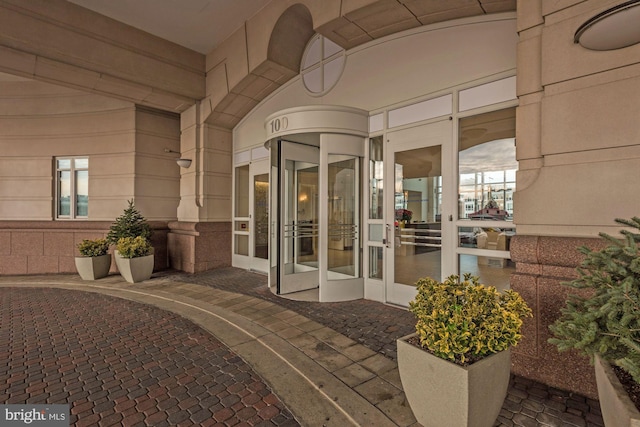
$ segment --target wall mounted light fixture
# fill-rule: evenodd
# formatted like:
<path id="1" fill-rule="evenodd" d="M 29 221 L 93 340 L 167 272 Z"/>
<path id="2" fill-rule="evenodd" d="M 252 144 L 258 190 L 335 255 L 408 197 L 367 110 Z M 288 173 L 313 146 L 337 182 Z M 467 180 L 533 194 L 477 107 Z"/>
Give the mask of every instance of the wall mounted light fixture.
<path id="1" fill-rule="evenodd" d="M 183 158 L 180 158 L 176 159 L 176 162 L 180 167 L 185 168 L 189 168 L 192 162 L 192 160 L 191 159 Z M 172 153 L 176 154 L 181 155 L 179 152 L 165 148 L 164 152 L 168 153 Z"/>
<path id="2" fill-rule="evenodd" d="M 631 0 L 612 7 L 592 17 L 582 24 L 577 30 L 574 36 L 574 43 L 578 43 L 582 46 L 588 49 L 602 51 L 618 49 L 640 43 L 640 0 Z"/>

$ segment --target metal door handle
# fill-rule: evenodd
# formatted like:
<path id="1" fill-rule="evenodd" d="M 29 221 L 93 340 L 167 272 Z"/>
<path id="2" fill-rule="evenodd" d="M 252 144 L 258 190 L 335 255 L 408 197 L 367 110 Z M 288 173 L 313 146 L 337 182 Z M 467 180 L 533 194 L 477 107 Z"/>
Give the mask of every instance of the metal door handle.
<path id="1" fill-rule="evenodd" d="M 391 225 L 387 224 L 385 226 L 385 238 L 383 239 L 383 243 L 388 249 L 390 246 L 390 240 L 389 238 L 390 226 Z"/>

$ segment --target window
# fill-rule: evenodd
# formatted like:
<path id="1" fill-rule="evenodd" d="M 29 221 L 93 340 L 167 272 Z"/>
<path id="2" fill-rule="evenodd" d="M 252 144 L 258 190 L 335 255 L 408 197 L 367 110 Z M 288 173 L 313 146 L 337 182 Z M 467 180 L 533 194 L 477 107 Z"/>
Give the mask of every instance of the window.
<path id="1" fill-rule="evenodd" d="M 338 81 L 343 71 L 346 57 L 344 49 L 330 40 L 316 33 L 309 43 L 303 56 L 301 67 L 302 80 L 306 89 L 311 93 L 315 95 L 321 95 L 326 93 L 333 88 Z"/>
<path id="2" fill-rule="evenodd" d="M 74 157 L 70 158 L 56 158 L 56 218 L 61 219 L 67 219 L 88 218 L 88 181 L 89 177 L 88 173 L 89 159 L 85 157 Z"/>
<path id="3" fill-rule="evenodd" d="M 490 283 L 501 291 L 510 287 L 510 276 L 516 269 L 510 258 L 510 243 L 516 232 L 513 222 L 514 209 L 513 196 L 516 189 L 516 172 L 518 168 L 515 145 L 515 108 L 505 109 L 463 118 L 460 121 L 458 160 L 459 175 L 458 180 L 458 262 L 460 275 L 467 273 L 480 277 L 481 283 Z"/>
<path id="4" fill-rule="evenodd" d="M 240 255 L 249 256 L 249 235 L 248 231 L 249 223 L 249 188 L 250 182 L 249 165 L 235 167 L 235 211 L 234 246 L 234 253 Z"/>

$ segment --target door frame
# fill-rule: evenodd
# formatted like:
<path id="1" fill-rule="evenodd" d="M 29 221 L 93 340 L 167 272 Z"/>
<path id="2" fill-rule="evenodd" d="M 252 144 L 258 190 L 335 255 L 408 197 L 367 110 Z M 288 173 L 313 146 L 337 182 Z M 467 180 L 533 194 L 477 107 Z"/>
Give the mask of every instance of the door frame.
<path id="1" fill-rule="evenodd" d="M 362 161 L 364 154 L 364 148 L 368 138 L 356 135 L 329 133 L 321 133 L 320 138 L 320 155 L 321 163 L 319 180 L 320 184 L 320 230 L 320 288 L 319 301 L 326 302 L 360 299 L 364 297 L 364 269 L 360 252 L 363 239 L 362 227 L 364 220 L 362 213 L 364 204 L 362 193 L 363 174 Z M 356 267 L 359 271 L 357 277 L 346 279 L 330 280 L 328 276 L 328 201 L 328 157 L 333 154 L 344 156 L 351 156 L 356 158 L 358 163 L 357 170 L 359 183 L 356 188 L 358 232 L 354 245 Z"/>
<path id="2" fill-rule="evenodd" d="M 257 229 L 256 224 L 256 219 L 255 210 L 256 206 L 255 191 L 255 177 L 259 175 L 266 175 L 268 179 L 270 171 L 269 164 L 269 158 L 262 160 L 250 163 L 249 176 L 250 181 L 249 196 L 250 219 L 249 224 L 250 230 L 249 237 L 249 269 L 265 273 L 269 271 L 269 260 L 255 256 L 255 249 L 256 237 L 255 233 Z M 267 245 L 268 247 L 269 225 L 269 221 L 267 218 Z M 269 189 L 267 192 L 267 211 L 268 213 L 269 195 Z M 269 180 L 267 180 L 270 186 Z"/>
<path id="3" fill-rule="evenodd" d="M 277 183 L 271 175 L 271 191 L 275 192 L 277 200 L 276 209 L 271 209 L 271 214 L 275 215 L 275 239 L 276 247 L 271 255 L 275 257 L 275 265 L 271 264 L 271 274 L 275 280 L 275 290 L 277 295 L 292 293 L 319 287 L 319 268 L 296 272 L 286 273 L 286 265 L 283 259 L 286 252 L 285 247 L 287 240 L 285 233 L 287 209 L 292 207 L 287 205 L 285 196 L 287 191 L 296 191 L 297 187 L 296 183 L 297 177 L 293 177 L 294 182 L 293 189 L 287 186 L 286 175 L 287 171 L 286 161 L 302 162 L 308 164 L 313 164 L 320 169 L 320 152 L 319 147 L 280 138 L 271 141 L 271 150 L 277 149 Z M 297 229 L 293 226 L 289 231 L 292 235 L 294 264 L 290 266 L 295 270 L 296 250 Z M 319 229 L 319 223 L 311 227 L 317 233 Z M 297 193 L 293 200 L 297 212 Z M 318 169 L 318 191 L 320 177 Z M 310 236 L 317 239 L 319 236 Z M 273 163 L 273 150 L 271 154 Z M 320 190 L 317 195 L 320 197 Z M 272 196 L 271 201 L 275 201 Z"/>
<path id="4" fill-rule="evenodd" d="M 405 151 L 439 145 L 441 149 L 442 187 L 441 222 L 441 276 L 433 279 L 440 280 L 457 271 L 456 252 L 456 238 L 454 217 L 457 213 L 457 201 L 454 196 L 457 181 L 455 177 L 455 154 L 453 141 L 454 133 L 453 121 L 447 117 L 434 122 L 387 133 L 384 151 L 384 188 L 394 189 L 395 179 L 395 153 Z M 395 201 L 395 191 L 385 191 L 384 198 L 385 227 L 391 231 L 383 250 L 385 259 L 384 274 L 385 302 L 405 306 L 416 296 L 416 290 L 414 286 L 395 283 L 395 245 L 394 241 Z"/>

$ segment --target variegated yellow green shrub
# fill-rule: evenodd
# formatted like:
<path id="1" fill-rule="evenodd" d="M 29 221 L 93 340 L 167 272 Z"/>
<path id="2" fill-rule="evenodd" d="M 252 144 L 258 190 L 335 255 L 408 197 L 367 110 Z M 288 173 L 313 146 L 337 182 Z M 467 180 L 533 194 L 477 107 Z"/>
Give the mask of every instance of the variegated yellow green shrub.
<path id="1" fill-rule="evenodd" d="M 508 290 L 503 293 L 498 292 L 495 287 L 482 285 L 477 277 L 466 274 L 463 281 L 456 275 L 449 276 L 443 283 L 429 278 L 422 278 L 416 283 L 418 292 L 416 298 L 410 302 L 410 311 L 417 317 L 416 330 L 422 347 L 441 358 L 465 365 L 489 355 L 506 349 L 517 344 L 521 337 L 522 317 L 531 316 L 531 311 L 520 295 L 514 291 Z"/>

